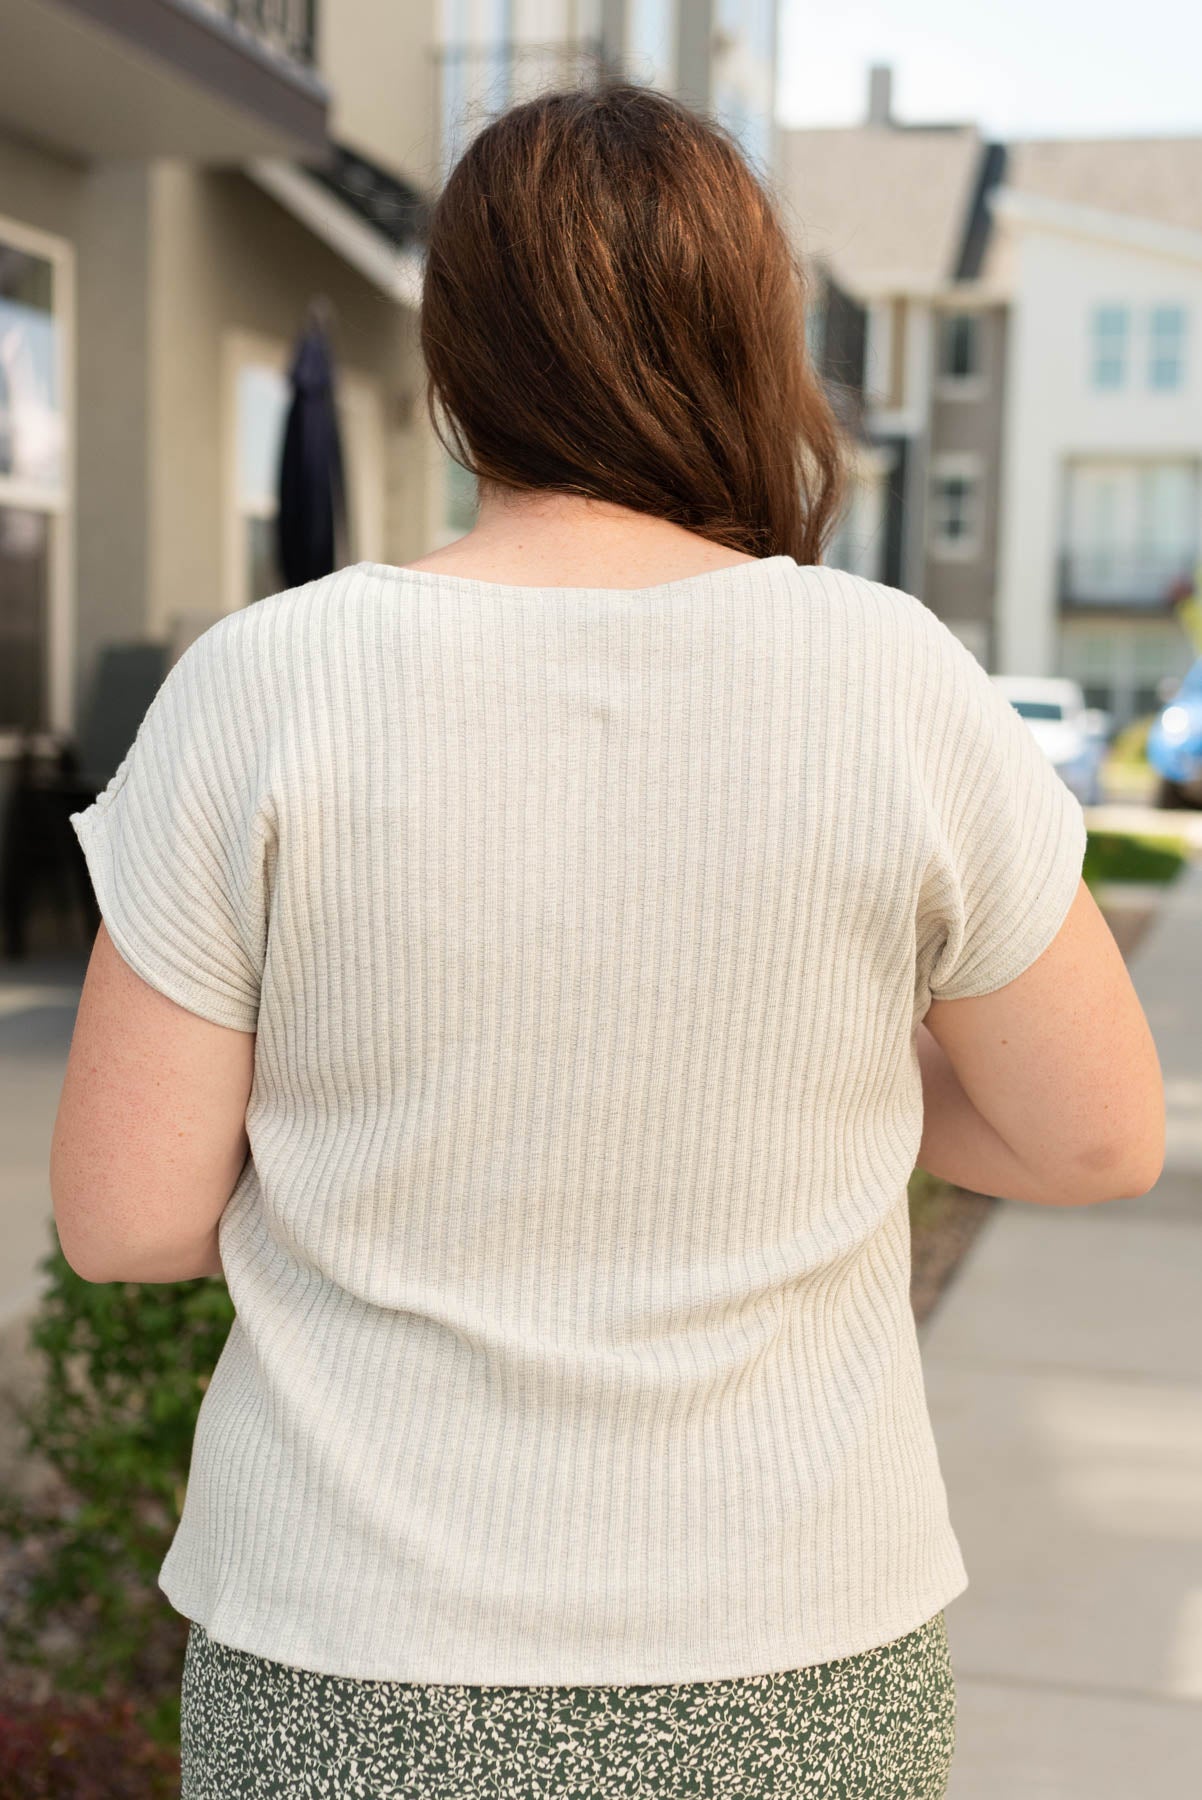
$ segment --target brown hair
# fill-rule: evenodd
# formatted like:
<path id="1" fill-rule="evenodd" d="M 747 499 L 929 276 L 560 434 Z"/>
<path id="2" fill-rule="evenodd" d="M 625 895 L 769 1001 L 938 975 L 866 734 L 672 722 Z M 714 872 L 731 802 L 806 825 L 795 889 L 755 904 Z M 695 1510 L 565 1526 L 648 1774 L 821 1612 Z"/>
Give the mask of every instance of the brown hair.
<path id="1" fill-rule="evenodd" d="M 788 554 L 801 563 L 818 563 L 842 501 L 845 479 L 843 434 L 805 351 L 805 277 L 769 194 L 724 126 L 657 90 L 612 81 L 593 88 L 545 93 L 499 114 L 474 138 L 451 171 L 430 218 L 421 318 L 430 418 L 443 446 L 479 480 L 509 488 L 559 491 L 602 499 L 671 520 L 720 544 L 757 556 Z"/>

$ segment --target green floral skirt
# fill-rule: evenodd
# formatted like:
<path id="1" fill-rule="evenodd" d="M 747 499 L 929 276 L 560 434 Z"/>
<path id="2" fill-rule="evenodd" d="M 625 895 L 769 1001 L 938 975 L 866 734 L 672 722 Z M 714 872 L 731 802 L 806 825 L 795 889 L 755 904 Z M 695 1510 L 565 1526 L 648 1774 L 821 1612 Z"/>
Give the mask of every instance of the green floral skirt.
<path id="1" fill-rule="evenodd" d="M 544 1686 L 433 1684 L 328 1677 L 221 1645 L 194 1622 L 188 1635 L 181 1689 L 182 1800 L 478 1800 L 547 1800 L 551 1797 L 750 1800 L 772 1795 L 798 1800 L 942 1800 L 954 1749 L 956 1699 L 943 1612 L 891 1643 L 830 1662 L 760 1675 L 667 1684 Z"/>

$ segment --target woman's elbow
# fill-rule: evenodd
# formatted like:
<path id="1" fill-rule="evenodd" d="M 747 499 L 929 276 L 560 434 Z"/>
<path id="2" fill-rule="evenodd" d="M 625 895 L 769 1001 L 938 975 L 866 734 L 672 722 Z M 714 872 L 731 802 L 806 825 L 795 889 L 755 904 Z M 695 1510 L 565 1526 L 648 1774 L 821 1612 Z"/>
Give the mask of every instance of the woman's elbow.
<path id="1" fill-rule="evenodd" d="M 104 1256 L 98 1252 L 97 1247 L 65 1228 L 62 1220 L 56 1212 L 55 1226 L 58 1245 L 64 1259 L 75 1275 L 87 1282 L 95 1284 L 105 1284 L 121 1279 Z"/>
<path id="2" fill-rule="evenodd" d="M 1070 1206 L 1101 1204 L 1120 1199 L 1134 1199 L 1144 1196 L 1156 1185 L 1163 1171 L 1165 1159 L 1165 1138 L 1163 1129 L 1144 1143 L 1134 1144 L 1129 1140 L 1095 1146 L 1078 1154 L 1064 1178 L 1059 1204 Z"/>

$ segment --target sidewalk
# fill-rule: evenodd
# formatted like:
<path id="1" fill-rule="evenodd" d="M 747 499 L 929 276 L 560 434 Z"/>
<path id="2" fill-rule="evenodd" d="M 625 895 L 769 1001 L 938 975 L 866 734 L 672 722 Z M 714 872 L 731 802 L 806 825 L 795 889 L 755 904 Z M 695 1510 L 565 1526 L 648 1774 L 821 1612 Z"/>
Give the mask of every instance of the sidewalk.
<path id="1" fill-rule="evenodd" d="M 40 1283 L 37 1265 L 53 1244 L 47 1158 L 87 954 L 32 954 L 27 963 L 5 964 L 0 972 L 0 1229 L 0 1330 L 19 1324 L 36 1299 Z"/>
<path id="2" fill-rule="evenodd" d="M 1194 861 L 1175 885 L 1132 960 L 1132 976 L 1156 1038 L 1165 1080 L 1168 1123 L 1166 1168 L 1154 1191 L 1142 1198 L 1068 1212 L 1003 1201 L 921 1336 L 929 1402 L 954 1521 L 971 1583 L 946 1611 L 958 1692 L 958 1745 L 947 1800 L 1129 1800 L 1135 1795 L 1174 1800 L 1197 1791 L 1202 1764 L 1202 861 Z"/>

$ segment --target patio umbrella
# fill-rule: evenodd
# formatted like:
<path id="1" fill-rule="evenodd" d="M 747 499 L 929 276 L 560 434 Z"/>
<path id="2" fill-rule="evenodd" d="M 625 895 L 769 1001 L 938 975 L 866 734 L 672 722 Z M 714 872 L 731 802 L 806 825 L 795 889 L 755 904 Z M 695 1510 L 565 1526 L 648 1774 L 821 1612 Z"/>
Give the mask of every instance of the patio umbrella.
<path id="1" fill-rule="evenodd" d="M 280 571 L 286 588 L 298 586 L 328 574 L 339 565 L 339 552 L 345 542 L 345 497 L 343 463 L 335 403 L 333 362 L 325 325 L 326 309 L 317 304 L 311 307 L 290 368 L 291 399 L 285 427 L 280 464 L 277 525 L 277 543 Z"/>

